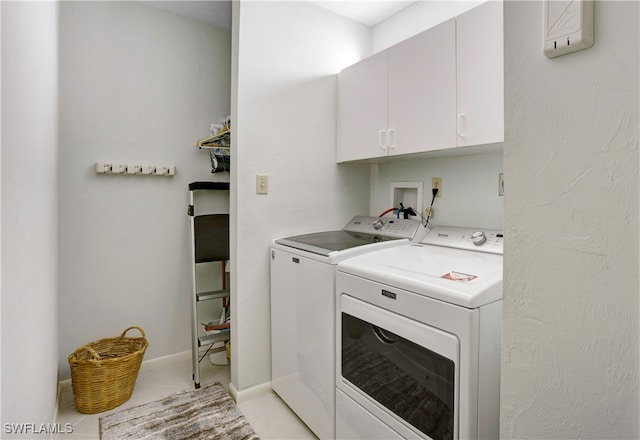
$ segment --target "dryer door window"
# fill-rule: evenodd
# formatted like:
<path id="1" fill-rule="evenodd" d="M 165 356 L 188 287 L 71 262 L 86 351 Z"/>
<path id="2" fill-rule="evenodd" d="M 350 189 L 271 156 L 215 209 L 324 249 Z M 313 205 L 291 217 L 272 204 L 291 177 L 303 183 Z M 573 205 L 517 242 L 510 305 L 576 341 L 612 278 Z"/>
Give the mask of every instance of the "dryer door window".
<path id="1" fill-rule="evenodd" d="M 399 327 L 390 329 L 398 324 L 384 326 L 386 319 L 362 316 L 357 317 L 345 312 L 341 314 L 341 345 L 340 360 L 341 374 L 344 379 L 401 419 L 434 440 L 453 439 L 457 432 L 456 419 L 456 382 L 457 340 L 453 336 L 395 314 Z M 434 336 L 440 338 L 438 345 L 448 346 L 447 356 L 437 352 L 438 347 L 430 346 L 428 341 L 417 342 L 415 334 L 425 335 L 427 328 L 430 336 L 425 339 L 433 341 Z M 403 335 L 401 322 L 414 328 Z M 379 309 L 385 315 L 390 313 Z"/>

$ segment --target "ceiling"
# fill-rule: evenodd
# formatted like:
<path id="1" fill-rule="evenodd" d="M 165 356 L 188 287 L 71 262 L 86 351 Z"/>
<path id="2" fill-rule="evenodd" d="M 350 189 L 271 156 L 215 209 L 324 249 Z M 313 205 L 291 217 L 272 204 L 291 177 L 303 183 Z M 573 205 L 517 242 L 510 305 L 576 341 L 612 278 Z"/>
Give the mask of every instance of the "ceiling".
<path id="1" fill-rule="evenodd" d="M 405 1 L 397 0 L 393 1 L 389 0 L 384 1 L 368 0 L 353 0 L 335 1 L 321 0 L 312 2 L 333 12 L 370 27 L 374 26 L 416 2 L 417 1 Z"/>
<path id="2" fill-rule="evenodd" d="M 210 1 L 200 1 L 159 0 L 155 1 L 140 1 L 141 3 L 161 9 L 193 20 L 203 22 L 221 28 L 230 30 L 232 22 L 232 12 L 231 1 L 216 0 Z"/>
<path id="3" fill-rule="evenodd" d="M 345 0 L 341 1 L 317 0 L 312 3 L 338 14 L 370 27 L 374 26 L 395 14 L 401 10 L 417 2 L 416 1 L 392 0 Z M 155 7 L 198 21 L 204 22 L 220 28 L 231 29 L 231 1 L 220 0 L 206 1 L 161 1 L 140 1 L 143 3 Z"/>

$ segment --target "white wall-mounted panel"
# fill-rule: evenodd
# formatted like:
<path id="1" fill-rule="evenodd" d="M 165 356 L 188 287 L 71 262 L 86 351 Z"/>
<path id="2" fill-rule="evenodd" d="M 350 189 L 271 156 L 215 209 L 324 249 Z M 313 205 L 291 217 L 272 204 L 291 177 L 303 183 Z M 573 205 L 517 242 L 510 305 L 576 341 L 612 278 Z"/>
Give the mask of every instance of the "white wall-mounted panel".
<path id="1" fill-rule="evenodd" d="M 552 58 L 588 48 L 592 46 L 594 42 L 594 2 L 590 0 L 543 0 L 543 52 L 548 58 Z"/>

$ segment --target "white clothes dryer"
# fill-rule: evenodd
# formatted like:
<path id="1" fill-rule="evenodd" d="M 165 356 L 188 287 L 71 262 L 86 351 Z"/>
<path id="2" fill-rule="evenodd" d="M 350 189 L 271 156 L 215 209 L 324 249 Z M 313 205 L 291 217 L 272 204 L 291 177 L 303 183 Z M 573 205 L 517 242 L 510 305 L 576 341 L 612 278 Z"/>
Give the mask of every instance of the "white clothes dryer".
<path id="1" fill-rule="evenodd" d="M 407 244 L 421 228 L 420 223 L 415 220 L 378 217 L 356 216 L 341 230 L 317 232 L 273 240 L 271 251 L 271 318 L 272 388 L 320 439 L 335 439 L 335 265 L 346 258 L 356 256 L 372 250 Z"/>
<path id="2" fill-rule="evenodd" d="M 480 231 L 464 228 L 435 226 L 421 241 L 367 253 L 338 263 L 336 277 L 336 439 L 386 439 L 417 438 L 437 440 L 499 438 L 499 393 L 502 304 L 503 237 L 500 231 Z"/>

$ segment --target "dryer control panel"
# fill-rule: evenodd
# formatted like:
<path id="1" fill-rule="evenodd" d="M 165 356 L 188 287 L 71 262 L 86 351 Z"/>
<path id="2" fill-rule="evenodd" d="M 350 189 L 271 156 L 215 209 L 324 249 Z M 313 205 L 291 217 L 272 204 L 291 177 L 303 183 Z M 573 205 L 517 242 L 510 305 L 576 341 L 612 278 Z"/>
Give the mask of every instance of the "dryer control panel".
<path id="1" fill-rule="evenodd" d="M 405 238 L 410 240 L 413 239 L 421 224 L 418 220 L 404 219 L 400 219 L 388 217 L 354 216 L 343 229 L 344 231 L 355 234 L 365 234 L 371 236 L 378 236 L 382 239 L 396 239 Z"/>
<path id="2" fill-rule="evenodd" d="M 503 241 L 504 239 L 502 231 L 497 230 L 468 228 L 444 226 L 434 226 L 420 242 L 424 244 L 443 246 L 466 250 L 493 253 L 503 255 Z"/>

